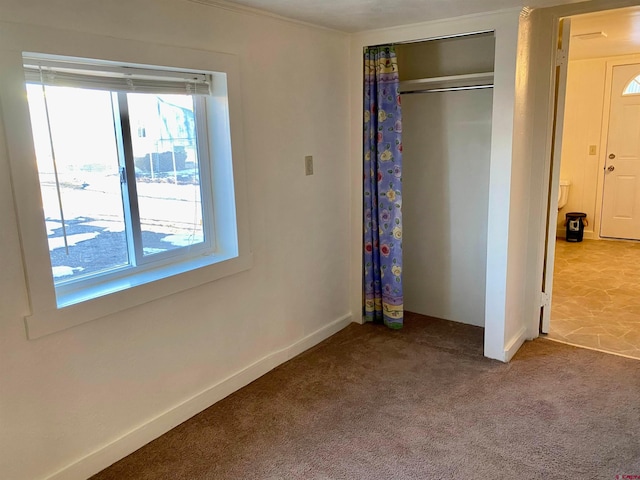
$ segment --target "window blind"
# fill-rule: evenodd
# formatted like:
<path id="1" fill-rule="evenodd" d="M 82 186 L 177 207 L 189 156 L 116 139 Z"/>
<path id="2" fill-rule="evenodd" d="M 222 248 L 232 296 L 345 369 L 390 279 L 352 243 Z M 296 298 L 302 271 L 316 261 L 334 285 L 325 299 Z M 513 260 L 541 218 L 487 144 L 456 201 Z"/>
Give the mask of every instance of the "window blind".
<path id="1" fill-rule="evenodd" d="M 25 79 L 27 83 L 42 84 L 49 86 L 57 86 L 140 93 L 169 94 L 210 95 L 213 78 L 211 74 L 177 70 L 148 69 L 131 66 L 93 63 L 89 60 L 85 62 L 61 61 L 23 56 Z"/>

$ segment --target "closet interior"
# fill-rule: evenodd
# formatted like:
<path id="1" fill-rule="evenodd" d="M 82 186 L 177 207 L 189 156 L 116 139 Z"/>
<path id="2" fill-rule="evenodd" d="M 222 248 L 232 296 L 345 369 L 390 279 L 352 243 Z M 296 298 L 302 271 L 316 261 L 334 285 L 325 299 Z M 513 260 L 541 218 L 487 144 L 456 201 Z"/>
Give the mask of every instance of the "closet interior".
<path id="1" fill-rule="evenodd" d="M 484 327 L 485 306 L 488 210 L 495 46 L 495 35 L 491 32 L 396 45 L 403 115 L 403 247 L 404 303 L 406 311 Z"/>

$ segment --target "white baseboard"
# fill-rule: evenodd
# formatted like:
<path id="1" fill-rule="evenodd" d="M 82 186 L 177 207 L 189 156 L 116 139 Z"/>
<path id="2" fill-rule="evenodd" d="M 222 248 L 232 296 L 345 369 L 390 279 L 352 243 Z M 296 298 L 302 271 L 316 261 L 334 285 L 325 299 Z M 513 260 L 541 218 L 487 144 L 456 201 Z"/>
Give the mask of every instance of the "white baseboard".
<path id="1" fill-rule="evenodd" d="M 121 459 L 212 405 L 267 373 L 276 367 L 319 343 L 347 326 L 352 320 L 352 314 L 347 314 L 324 327 L 310 334 L 285 348 L 270 354 L 212 386 L 139 426 L 88 455 L 74 462 L 48 477 L 47 480 L 84 480 Z"/>
<path id="2" fill-rule="evenodd" d="M 521 346 L 523 345 L 527 338 L 527 329 L 523 326 L 507 345 L 504 352 L 504 361 L 509 362 L 513 357 Z"/>

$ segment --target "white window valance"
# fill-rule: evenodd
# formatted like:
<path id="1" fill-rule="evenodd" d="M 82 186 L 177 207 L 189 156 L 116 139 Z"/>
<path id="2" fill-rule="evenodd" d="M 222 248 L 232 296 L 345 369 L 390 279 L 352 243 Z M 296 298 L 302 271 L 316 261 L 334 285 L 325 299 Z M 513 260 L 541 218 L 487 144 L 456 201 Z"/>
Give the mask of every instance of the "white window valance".
<path id="1" fill-rule="evenodd" d="M 103 63 L 98 61 L 90 63 L 86 61 L 76 62 L 65 59 L 46 58 L 24 55 L 24 69 L 26 82 L 55 86 L 141 93 L 169 94 L 207 95 L 211 94 L 212 75 L 206 73 L 187 71 L 141 68 L 137 67 Z"/>

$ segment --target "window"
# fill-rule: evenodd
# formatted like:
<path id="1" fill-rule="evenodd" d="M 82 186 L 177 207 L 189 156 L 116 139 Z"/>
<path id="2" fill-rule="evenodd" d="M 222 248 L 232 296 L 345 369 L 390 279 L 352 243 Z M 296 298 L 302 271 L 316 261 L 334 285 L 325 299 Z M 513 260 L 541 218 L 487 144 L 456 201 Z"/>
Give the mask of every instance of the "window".
<path id="1" fill-rule="evenodd" d="M 624 95 L 635 95 L 640 94 L 640 76 L 639 76 L 630 81 L 629 83 L 625 88 L 623 94 Z"/>
<path id="2" fill-rule="evenodd" d="M 57 307 L 61 308 L 237 256 L 238 250 L 232 191 L 221 206 L 215 199 L 214 185 L 225 184 L 233 191 L 233 171 L 222 164 L 215 174 L 225 178 L 213 178 L 215 149 L 210 143 L 230 144 L 225 75 L 197 71 L 170 70 L 147 66 L 118 64 L 94 60 L 34 55 L 23 56 L 27 93 L 43 210 Z M 215 81 L 222 83 L 217 96 L 212 96 Z M 222 118 L 213 111 L 222 106 Z"/>

